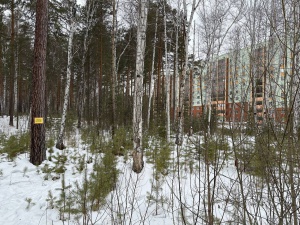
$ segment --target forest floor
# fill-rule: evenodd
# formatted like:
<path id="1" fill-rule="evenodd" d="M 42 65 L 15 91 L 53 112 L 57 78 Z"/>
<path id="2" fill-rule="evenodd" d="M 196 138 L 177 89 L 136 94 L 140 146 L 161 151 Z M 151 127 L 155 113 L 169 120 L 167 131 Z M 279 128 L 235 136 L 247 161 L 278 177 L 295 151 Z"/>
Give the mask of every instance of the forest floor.
<path id="1" fill-rule="evenodd" d="M 73 136 L 75 141 L 71 146 L 62 151 L 55 148 L 54 145 L 47 150 L 47 159 L 40 166 L 36 167 L 29 162 L 29 152 L 19 154 L 11 160 L 6 153 L 0 154 L 0 224 L 7 225 L 40 225 L 77 224 L 145 224 L 158 225 L 183 224 L 183 218 L 190 224 L 206 224 L 207 204 L 207 184 L 210 183 L 214 193 L 214 204 L 213 209 L 215 220 L 228 225 L 238 213 L 239 207 L 236 202 L 241 202 L 239 180 L 234 160 L 229 158 L 220 157 L 218 165 L 208 165 L 195 157 L 193 141 L 201 141 L 201 139 L 193 138 L 186 139 L 185 148 L 178 149 L 174 146 L 169 147 L 169 153 L 163 151 L 159 143 L 149 139 L 149 145 L 144 157 L 145 165 L 142 173 L 136 174 L 131 170 L 132 160 L 130 156 L 117 156 L 116 161 L 116 166 L 118 173 L 118 179 L 102 200 L 96 204 L 92 197 L 84 198 L 84 191 L 86 196 L 90 196 L 113 178 L 104 178 L 105 174 L 112 171 L 105 171 L 105 167 L 101 167 L 104 172 L 94 173 L 96 169 L 95 165 L 99 157 L 104 161 L 103 153 L 93 154 L 89 151 L 89 145 L 81 139 L 81 134 L 77 130 Z M 20 130 L 8 126 L 8 117 L 2 117 L 0 121 L 0 133 L 7 138 L 20 132 L 25 132 L 27 123 L 26 119 L 20 120 Z M 248 204 L 256 210 L 255 195 L 261 194 L 254 191 L 259 182 L 253 182 L 257 179 L 243 177 L 249 199 Z M 104 181 L 99 183 L 85 182 L 98 176 Z M 52 160 L 49 160 L 49 149 L 51 149 Z M 85 185 L 91 184 L 90 189 L 84 189 Z M 64 156 L 66 160 L 61 160 Z M 84 207 L 81 202 L 85 202 Z"/>

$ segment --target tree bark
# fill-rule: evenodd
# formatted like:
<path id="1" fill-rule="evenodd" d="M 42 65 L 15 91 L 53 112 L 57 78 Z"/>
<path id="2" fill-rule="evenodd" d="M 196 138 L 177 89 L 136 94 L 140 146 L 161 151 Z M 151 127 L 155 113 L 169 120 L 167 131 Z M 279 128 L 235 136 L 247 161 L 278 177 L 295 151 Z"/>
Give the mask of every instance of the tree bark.
<path id="1" fill-rule="evenodd" d="M 187 75 L 188 57 L 188 52 L 189 36 L 194 14 L 200 2 L 200 0 L 196 2 L 196 0 L 193 0 L 192 4 L 192 8 L 190 16 L 188 21 L 187 14 L 187 5 L 186 0 L 183 1 L 184 15 L 184 24 L 183 28 L 184 44 L 184 53 L 185 59 L 182 71 L 182 75 L 180 87 L 179 100 L 179 106 L 177 124 L 177 131 L 175 144 L 180 145 L 182 145 L 183 139 L 183 135 L 184 115 L 184 106 L 185 86 L 185 79 Z"/>
<path id="2" fill-rule="evenodd" d="M 175 65 L 174 88 L 174 97 L 175 101 L 174 108 L 174 123 L 176 120 L 176 116 L 178 112 L 179 108 L 179 101 L 180 79 L 178 69 L 178 58 L 179 56 L 178 51 L 179 33 L 179 24 L 178 20 L 180 19 L 179 14 L 180 5 L 178 0 L 177 12 L 176 17 L 177 17 L 176 22 L 176 28 L 175 47 L 175 60 L 174 65 Z"/>
<path id="3" fill-rule="evenodd" d="M 100 126 L 102 114 L 102 89 L 103 71 L 103 40 L 102 27 L 101 25 L 100 32 L 101 32 L 100 37 L 100 47 L 99 51 L 100 57 L 99 74 L 98 81 L 98 123 Z"/>
<path id="4" fill-rule="evenodd" d="M 78 96 L 77 115 L 78 117 L 77 128 L 81 128 L 82 124 L 82 120 L 84 101 L 85 80 L 85 75 L 86 71 L 85 70 L 85 66 L 87 59 L 87 55 L 88 47 L 90 39 L 88 39 L 89 37 L 89 32 L 92 26 L 93 19 L 96 8 L 94 0 L 87 2 L 86 11 L 87 9 L 86 15 L 86 19 L 85 24 L 86 28 L 84 36 L 83 47 L 83 55 L 81 65 L 81 71 L 82 69 L 81 75 L 79 79 L 79 87 Z"/>
<path id="5" fill-rule="evenodd" d="M 149 98 L 148 107 L 147 122 L 147 126 L 149 130 L 150 121 L 151 107 L 152 103 L 151 105 L 154 89 L 154 73 L 155 55 L 157 34 L 157 28 L 158 14 L 158 10 L 156 10 L 156 17 L 155 30 L 154 39 L 153 48 L 152 63 L 150 79 L 149 90 Z"/>
<path id="6" fill-rule="evenodd" d="M 112 137 L 114 138 L 116 126 L 116 85 L 117 77 L 116 58 L 116 1 L 114 0 L 112 0 L 112 6 L 113 10 L 112 15 L 113 13 L 112 24 L 112 32 L 111 30 L 112 36 Z"/>
<path id="7" fill-rule="evenodd" d="M 3 65 L 3 57 L 2 44 L 0 46 L 0 116 L 2 116 L 4 111 L 5 106 L 4 103 L 5 102 L 4 99 L 5 97 L 4 92 L 4 80 Z M 2 29 L 2 24 L 3 16 L 1 12 L 0 17 L 1 31 Z M 0 42 L 2 43 L 2 37 L 0 37 Z"/>
<path id="8" fill-rule="evenodd" d="M 35 165 L 40 165 L 46 158 L 45 135 L 45 124 L 35 124 L 34 118 L 39 117 L 45 118 L 45 91 L 46 69 L 46 57 L 47 37 L 48 15 L 48 0 L 38 0 L 36 7 L 36 18 L 35 33 L 34 54 L 33 77 L 32 105 L 31 110 L 32 114 L 31 125 L 31 141 L 30 162 Z"/>
<path id="9" fill-rule="evenodd" d="M 166 89 L 166 136 L 167 142 L 170 142 L 170 71 L 170 67 L 168 59 L 168 55 L 167 34 L 166 21 L 166 17 L 165 4 L 164 6 L 164 28 L 165 46 L 165 67 L 166 65 L 165 73 L 166 83 L 165 81 Z"/>
<path id="10" fill-rule="evenodd" d="M 9 121 L 9 125 L 12 126 L 13 126 L 14 107 L 14 90 L 15 72 L 15 53 L 14 49 L 15 39 L 15 15 L 14 11 L 15 5 L 14 0 L 12 0 L 11 3 L 11 29 L 10 52 L 11 56 L 10 63 L 11 63 L 10 68 L 10 83 L 9 88 L 10 88 L 9 107 L 9 117 L 10 117 Z"/>
<path id="11" fill-rule="evenodd" d="M 56 148 L 62 150 L 66 147 L 63 143 L 64 135 L 65 125 L 67 110 L 69 102 L 70 85 L 71 77 L 71 67 L 73 59 L 73 54 L 72 49 L 73 43 L 73 39 L 75 27 L 75 19 L 73 13 L 73 9 L 74 11 L 73 3 L 74 5 L 76 4 L 76 0 L 71 4 L 72 13 L 71 11 L 72 17 L 70 23 L 70 27 L 68 45 L 68 55 L 67 70 L 67 74 L 65 91 L 63 109 L 60 129 L 56 145 Z"/>
<path id="12" fill-rule="evenodd" d="M 147 6 L 148 0 L 139 0 L 139 16 L 137 32 L 137 45 L 136 66 L 135 83 L 134 96 L 133 119 L 133 148 L 134 146 L 133 155 L 133 168 L 132 168 L 134 172 L 139 173 L 142 171 L 144 164 L 143 160 L 142 137 L 142 111 L 143 89 L 143 84 L 144 62 L 145 49 L 146 37 L 147 13 Z"/>

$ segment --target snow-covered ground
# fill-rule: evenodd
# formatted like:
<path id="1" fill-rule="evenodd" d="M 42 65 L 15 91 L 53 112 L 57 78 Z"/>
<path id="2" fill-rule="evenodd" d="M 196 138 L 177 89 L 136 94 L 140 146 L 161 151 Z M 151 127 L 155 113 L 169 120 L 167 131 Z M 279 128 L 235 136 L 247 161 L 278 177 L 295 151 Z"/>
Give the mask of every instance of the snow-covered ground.
<path id="1" fill-rule="evenodd" d="M 106 198 L 105 204 L 97 210 L 87 209 L 87 224 L 144 224 L 159 225 L 184 224 L 183 219 L 188 224 L 207 224 L 208 184 L 209 182 L 214 204 L 212 208 L 215 219 L 223 224 L 239 224 L 243 215 L 260 224 L 270 224 L 271 218 L 267 218 L 268 203 L 264 202 L 266 188 L 264 183 L 258 178 L 237 172 L 234 159 L 223 160 L 226 152 L 220 151 L 220 160 L 218 165 L 209 165 L 195 158 L 195 149 L 191 143 L 202 139 L 194 138 L 194 140 L 189 139 L 184 148 L 178 149 L 172 147 L 168 168 L 158 173 L 149 156 L 145 155 L 145 166 L 141 174 L 135 174 L 131 169 L 131 156 L 127 159 L 122 156 L 117 158 L 117 167 L 119 171 L 119 176 L 115 187 Z M 13 161 L 9 161 L 4 153 L 0 155 L 0 224 L 7 225 L 84 224 L 82 217 L 73 215 L 65 215 L 63 220 L 58 207 L 52 207 L 52 203 L 58 200 L 61 196 L 63 175 L 51 172 L 45 172 L 45 168 L 55 167 L 55 162 L 46 160 L 38 168 L 30 163 L 28 152 L 18 155 Z M 67 196 L 76 188 L 75 182 L 82 186 L 85 172 L 78 172 L 78 162 L 75 158 L 85 157 L 88 161 L 88 147 L 80 141 L 80 134 L 76 130 L 76 142 L 73 146 L 61 151 L 53 147 L 52 156 L 64 154 L 67 158 L 64 175 L 65 185 L 72 187 L 67 189 Z M 18 133 L 17 129 L 8 126 L 8 117 L 0 118 L 0 127 L 1 133 L 7 136 Z M 93 170 L 93 163 L 86 163 L 86 169 L 88 176 Z M 27 121 L 24 117 L 20 122 L 23 132 L 26 128 Z M 241 209 L 246 205 L 247 211 Z M 94 163 L 96 155 L 92 155 Z M 240 194 L 243 187 L 243 196 Z"/>

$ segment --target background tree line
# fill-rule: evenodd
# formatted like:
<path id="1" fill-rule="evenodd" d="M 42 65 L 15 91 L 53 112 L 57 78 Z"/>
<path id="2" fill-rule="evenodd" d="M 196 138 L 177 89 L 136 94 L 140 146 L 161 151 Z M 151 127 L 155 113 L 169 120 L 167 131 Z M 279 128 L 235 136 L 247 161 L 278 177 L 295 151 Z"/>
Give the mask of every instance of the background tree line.
<path id="1" fill-rule="evenodd" d="M 96 1 L 88 0 L 86 6 L 75 5 L 75 22 L 74 43 L 72 47 L 73 57 L 73 62 L 71 66 L 71 72 L 70 93 L 68 107 L 69 113 L 75 116 L 78 109 L 78 104 L 83 103 L 82 118 L 89 124 L 97 125 L 104 129 L 108 129 L 113 122 L 112 111 L 113 102 L 112 89 L 112 75 L 113 67 L 117 67 L 115 90 L 115 125 L 131 125 L 133 101 L 132 103 L 135 66 L 136 44 L 136 22 L 128 15 L 120 15 L 122 4 L 132 5 L 129 14 L 134 14 L 137 6 L 133 3 L 115 3 L 116 23 L 112 22 L 113 7 L 113 1 Z M 8 1 L 1 4 L 1 24 L 0 95 L 1 115 L 16 116 L 20 114 L 29 113 L 31 99 L 30 95 L 31 91 L 33 52 L 35 5 L 34 1 Z M 154 65 L 155 83 L 155 95 L 153 99 L 151 114 L 151 120 L 159 124 L 164 121 L 163 113 L 166 105 L 165 100 L 164 56 L 165 48 L 164 25 L 163 20 L 165 11 L 167 15 L 168 54 L 173 53 L 175 48 L 175 30 L 179 31 L 179 46 L 182 46 L 183 28 L 175 28 L 175 21 L 180 26 L 175 9 L 168 5 L 163 10 L 163 2 L 150 2 L 149 7 L 149 14 L 146 37 L 144 94 L 146 100 L 149 93 L 150 76 L 152 64 Z M 47 51 L 47 58 L 46 107 L 47 115 L 52 117 L 61 115 L 63 108 L 63 101 L 65 89 L 67 66 L 69 21 L 72 16 L 72 1 L 49 1 L 49 23 Z M 115 65 L 112 61 L 112 47 L 113 39 L 114 34 L 116 51 Z M 182 47 L 178 47 L 181 60 L 181 67 L 183 60 Z M 81 82 L 83 82 L 83 97 L 79 97 Z M 151 61 L 154 47 L 155 51 L 154 62 Z M 93 8 L 91 12 L 86 11 L 90 4 Z M 156 23 L 157 27 L 156 41 L 154 39 Z M 143 118 L 147 117 L 147 110 L 144 110 Z M 83 46 L 86 41 L 86 48 Z M 113 35 L 112 30 L 116 30 Z M 154 116 L 157 120 L 153 120 Z"/>

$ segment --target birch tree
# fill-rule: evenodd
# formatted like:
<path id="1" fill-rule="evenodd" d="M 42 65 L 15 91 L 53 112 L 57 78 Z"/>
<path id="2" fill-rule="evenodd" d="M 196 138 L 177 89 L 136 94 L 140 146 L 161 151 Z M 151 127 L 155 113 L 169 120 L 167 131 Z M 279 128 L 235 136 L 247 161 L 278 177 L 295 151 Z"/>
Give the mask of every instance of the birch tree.
<path id="1" fill-rule="evenodd" d="M 174 107 L 174 121 L 176 121 L 176 115 L 179 108 L 179 102 L 180 84 L 180 78 L 178 68 L 178 59 L 179 53 L 178 55 L 179 39 L 179 27 L 180 19 L 181 19 L 179 15 L 180 7 L 180 1 L 177 1 L 177 7 L 175 23 L 176 28 L 175 39 L 175 60 L 174 64 L 175 69 L 174 74 L 175 78 L 174 79 L 174 98 L 175 102 Z"/>
<path id="2" fill-rule="evenodd" d="M 138 14 L 137 37 L 136 70 L 135 76 L 134 93 L 133 99 L 134 97 L 133 112 L 133 148 L 134 146 L 133 153 L 133 168 L 132 168 L 134 172 L 139 173 L 142 171 L 144 164 L 143 159 L 142 136 L 142 120 L 143 88 L 144 58 L 145 54 L 146 32 L 147 20 L 148 4 L 148 0 L 139 0 L 138 5 Z"/>
<path id="3" fill-rule="evenodd" d="M 65 146 L 63 143 L 65 126 L 67 111 L 68 106 L 69 102 L 71 75 L 71 67 L 73 59 L 73 54 L 72 50 L 73 44 L 73 40 L 75 29 L 75 12 L 76 14 L 75 8 L 76 4 L 76 0 L 71 1 L 70 7 L 71 11 L 71 12 L 69 24 L 69 28 L 68 47 L 68 51 L 67 70 L 66 85 L 65 90 L 63 108 L 60 129 L 59 134 L 57 139 L 56 148 L 60 149 L 61 150 L 65 148 Z"/>
<path id="4" fill-rule="evenodd" d="M 88 47 L 90 42 L 90 36 L 89 38 L 91 28 L 94 24 L 95 20 L 94 15 L 99 2 L 95 0 L 87 0 L 85 12 L 84 30 L 85 30 L 84 34 L 83 47 L 83 52 L 81 64 L 81 74 L 79 78 L 78 102 L 77 109 L 77 114 L 78 118 L 77 127 L 81 129 L 82 122 L 82 118 L 84 102 L 85 79 L 85 72 L 86 74 L 85 66 L 87 58 Z"/>
<path id="5" fill-rule="evenodd" d="M 185 55 L 182 71 L 180 83 L 179 104 L 178 114 L 177 125 L 177 130 L 176 139 L 175 143 L 178 145 L 182 145 L 183 139 L 184 111 L 184 105 L 185 87 L 185 83 L 187 74 L 188 66 L 188 55 L 189 37 L 194 16 L 196 10 L 201 0 L 193 0 L 192 3 L 191 10 L 189 18 L 188 19 L 187 4 L 186 0 L 183 0 L 183 23 L 184 49 L 184 57 Z"/>
<path id="6" fill-rule="evenodd" d="M 149 92 L 149 100 L 148 105 L 147 122 L 147 126 L 149 130 L 150 119 L 151 107 L 152 103 L 152 99 L 154 91 L 154 81 L 155 83 L 154 76 L 154 71 L 155 57 L 157 38 L 157 32 L 158 14 L 158 8 L 156 11 L 155 29 L 155 30 L 153 46 L 153 53 L 152 58 L 151 73 L 150 77 Z"/>
<path id="7" fill-rule="evenodd" d="M 205 77 L 206 86 L 205 93 L 204 92 L 206 102 L 203 110 L 207 116 L 207 122 L 206 131 L 204 137 L 204 148 L 203 152 L 205 164 L 204 170 L 206 175 L 204 183 L 205 191 L 205 217 L 209 225 L 215 223 L 215 216 L 214 207 L 216 199 L 217 185 L 218 174 L 222 167 L 220 162 L 222 159 L 216 152 L 213 159 L 210 154 L 211 148 L 216 148 L 212 150 L 218 152 L 219 144 L 211 134 L 212 116 L 213 104 L 212 106 L 213 92 L 213 88 L 215 88 L 216 93 L 213 101 L 217 101 L 216 105 L 218 105 L 219 98 L 218 97 L 218 92 L 225 91 L 225 84 L 222 90 L 219 90 L 219 75 L 218 68 L 226 63 L 225 59 L 219 60 L 219 55 L 230 29 L 236 24 L 242 10 L 242 6 L 233 1 L 222 2 L 218 0 L 215 1 L 203 2 L 201 10 L 199 14 L 201 23 L 200 28 L 202 41 L 203 39 L 202 49 L 207 69 L 207 77 Z M 203 103 L 203 98 L 201 93 L 202 105 Z M 225 21 L 227 22 L 227 26 L 225 25 Z M 212 163 L 215 166 L 211 166 Z M 205 105 L 207 105 L 207 110 Z"/>

